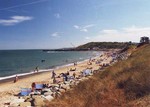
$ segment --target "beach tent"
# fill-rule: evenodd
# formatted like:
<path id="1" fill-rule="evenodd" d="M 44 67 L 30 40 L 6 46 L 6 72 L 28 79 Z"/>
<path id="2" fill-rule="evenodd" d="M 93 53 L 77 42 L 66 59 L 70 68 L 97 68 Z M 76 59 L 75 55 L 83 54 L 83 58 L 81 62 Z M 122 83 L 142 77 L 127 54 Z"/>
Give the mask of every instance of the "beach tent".
<path id="1" fill-rule="evenodd" d="M 86 76 L 91 75 L 92 71 L 89 69 L 87 69 L 83 71 L 83 75 Z"/>

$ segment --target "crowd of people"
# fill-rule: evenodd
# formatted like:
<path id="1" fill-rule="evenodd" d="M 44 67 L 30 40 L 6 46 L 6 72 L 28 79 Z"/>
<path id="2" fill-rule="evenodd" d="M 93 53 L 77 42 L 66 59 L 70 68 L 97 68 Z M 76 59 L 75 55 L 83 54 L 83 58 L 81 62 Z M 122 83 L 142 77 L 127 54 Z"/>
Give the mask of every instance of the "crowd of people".
<path id="1" fill-rule="evenodd" d="M 52 83 L 37 83 L 33 82 L 31 85 L 31 93 L 29 93 L 29 96 L 35 96 L 40 95 L 42 99 L 45 99 L 50 101 L 55 98 L 60 96 L 62 93 L 78 84 L 81 81 L 85 79 L 88 79 L 89 76 L 94 75 L 92 74 L 102 71 L 100 70 L 114 63 L 120 59 L 120 57 L 126 59 L 129 55 L 125 54 L 127 53 L 121 54 L 117 54 L 112 52 L 108 53 L 110 52 L 103 54 L 97 58 L 90 58 L 87 64 L 86 68 L 81 71 L 78 71 L 78 68 L 77 63 L 75 63 L 73 64 L 73 68 L 68 69 L 66 72 L 59 73 L 59 75 L 55 70 L 51 71 L 50 78 L 51 81 L 52 79 Z M 96 70 L 94 70 L 92 66 L 94 64 L 96 64 L 99 68 Z M 16 75 L 14 82 L 17 82 L 18 80 L 18 76 Z M 37 85 L 40 85 L 40 88 L 37 89 Z M 107 60 L 110 58 L 111 58 L 111 60 Z M 27 99 L 23 100 L 26 101 L 27 101 Z"/>

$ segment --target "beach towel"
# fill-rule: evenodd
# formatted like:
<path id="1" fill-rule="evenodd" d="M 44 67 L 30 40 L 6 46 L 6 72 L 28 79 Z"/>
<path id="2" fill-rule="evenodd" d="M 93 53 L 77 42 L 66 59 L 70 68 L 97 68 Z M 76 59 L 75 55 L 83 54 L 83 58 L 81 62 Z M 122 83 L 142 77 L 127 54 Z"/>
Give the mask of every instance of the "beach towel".
<path id="1" fill-rule="evenodd" d="M 43 84 L 36 84 L 35 87 L 35 89 L 43 89 Z"/>
<path id="2" fill-rule="evenodd" d="M 30 94 L 31 93 L 31 89 L 29 88 L 22 88 L 21 91 L 21 96 L 26 96 Z"/>

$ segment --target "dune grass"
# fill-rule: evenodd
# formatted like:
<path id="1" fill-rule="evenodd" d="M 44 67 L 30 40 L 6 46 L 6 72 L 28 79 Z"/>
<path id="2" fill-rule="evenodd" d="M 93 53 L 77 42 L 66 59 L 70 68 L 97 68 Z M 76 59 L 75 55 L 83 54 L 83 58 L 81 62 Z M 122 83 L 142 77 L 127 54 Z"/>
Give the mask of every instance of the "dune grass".
<path id="1" fill-rule="evenodd" d="M 146 97 L 144 96 L 149 96 L 150 92 L 150 45 L 145 45 L 138 48 L 137 49 L 133 48 L 128 51 L 132 53 L 131 56 L 126 60 L 120 61 L 115 64 L 114 65 L 109 67 L 104 71 L 102 71 L 95 75 L 91 78 L 82 82 L 81 82 L 75 87 L 71 90 L 68 91 L 59 98 L 47 103 L 47 107 L 121 107 L 127 107 L 125 106 L 131 107 L 136 106 L 134 107 L 142 106 L 139 104 L 137 105 L 131 102 L 138 101 L 138 99 L 141 99 Z M 144 107 L 150 104 L 144 103 Z"/>

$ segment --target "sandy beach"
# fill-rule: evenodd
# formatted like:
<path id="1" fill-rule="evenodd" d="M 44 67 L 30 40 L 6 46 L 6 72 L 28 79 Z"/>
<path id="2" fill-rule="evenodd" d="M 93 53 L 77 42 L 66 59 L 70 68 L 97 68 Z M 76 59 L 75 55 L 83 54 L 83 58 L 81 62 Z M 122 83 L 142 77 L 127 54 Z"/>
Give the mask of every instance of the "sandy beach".
<path id="1" fill-rule="evenodd" d="M 6 103 L 10 102 L 13 98 L 18 97 L 14 95 L 16 95 L 20 92 L 21 88 L 31 88 L 31 85 L 33 82 L 38 83 L 46 83 L 50 84 L 52 83 L 52 79 L 51 78 L 52 74 L 51 71 L 47 71 L 49 72 L 36 73 L 31 75 L 28 75 L 22 78 L 18 78 L 20 79 L 15 83 L 14 84 L 13 80 L 4 82 L 3 84 L 1 81 L 0 90 L 0 105 L 1 107 Z M 55 69 L 56 76 L 57 75 L 59 75 L 61 73 L 67 73 L 65 72 L 69 71 L 70 75 L 73 75 L 73 72 L 68 70 L 71 70 L 69 69 L 72 68 L 76 68 L 76 72 L 75 70 L 76 75 L 79 75 L 81 71 L 82 71 L 87 68 L 92 68 L 92 70 L 96 70 L 100 68 L 99 64 L 97 64 L 94 62 L 92 62 L 92 65 L 88 65 L 88 60 L 83 62 L 82 62 L 78 64 L 74 67 L 74 65 L 61 67 L 62 68 Z M 103 57 L 97 56 L 99 57 L 91 58 L 93 59 L 98 60 L 103 59 L 103 62 L 102 60 L 101 64 L 104 63 L 110 63 L 108 62 L 112 61 L 112 57 L 108 57 L 105 55 L 101 56 Z"/>

